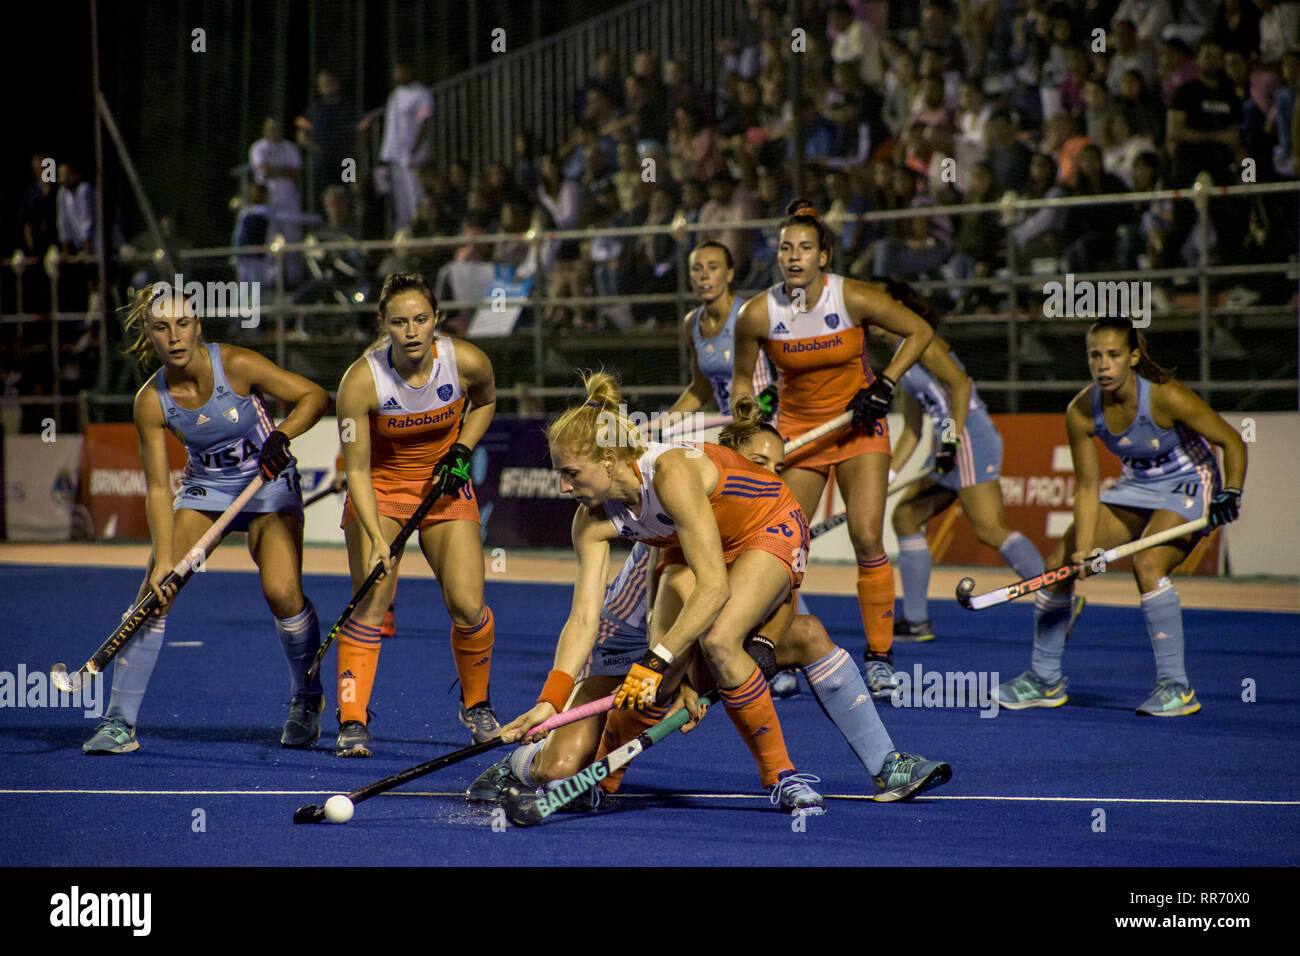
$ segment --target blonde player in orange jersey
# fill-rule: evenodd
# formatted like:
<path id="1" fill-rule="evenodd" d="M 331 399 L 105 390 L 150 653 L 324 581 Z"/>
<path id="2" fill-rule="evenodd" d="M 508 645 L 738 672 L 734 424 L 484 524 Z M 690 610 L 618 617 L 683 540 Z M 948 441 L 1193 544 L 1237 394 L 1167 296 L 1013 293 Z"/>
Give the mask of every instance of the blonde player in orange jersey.
<path id="1" fill-rule="evenodd" d="M 813 514 L 833 468 L 846 505 L 849 532 L 858 563 L 858 595 L 867 639 L 866 664 L 868 685 L 874 697 L 887 698 L 897 684 L 892 665 L 894 586 L 892 568 L 883 547 L 883 522 L 891 446 L 885 417 L 897 379 L 923 354 L 934 333 L 924 319 L 884 293 L 861 282 L 827 272 L 833 247 L 832 235 L 806 200 L 792 200 L 780 230 L 777 258 L 784 280 L 746 302 L 737 317 L 732 387 L 732 408 L 742 417 L 755 402 L 750 384 L 760 351 L 766 352 L 780 374 L 776 426 L 786 442 L 851 410 L 852 423 L 790 454 L 783 474 L 805 514 Z M 865 332 L 868 321 L 903 338 L 888 367 L 876 376 L 866 363 Z"/>
<path id="2" fill-rule="evenodd" d="M 553 664 L 536 706 L 503 728 L 502 737 L 510 742 L 564 708 L 596 643 L 608 571 L 609 541 L 621 537 L 661 548 L 659 579 L 645 656 L 626 673 L 603 734 L 597 759 L 659 722 L 668 711 L 690 655 L 697 642 L 720 689 L 723 706 L 753 756 L 773 803 L 786 810 L 823 813 L 824 801 L 809 785 L 819 778 L 794 772 L 764 673 L 745 649 L 745 641 L 802 582 L 808 543 L 808 526 L 792 494 L 777 476 L 734 451 L 714 444 L 645 443 L 622 409 L 618 387 L 610 375 L 599 372 L 586 378 L 587 402 L 564 413 L 547 429 L 553 468 L 559 474 L 561 491 L 578 502 L 571 533 L 579 565 L 571 612 L 560 635 Z M 615 789 L 621 774 L 613 774 L 600 784 L 607 790 Z"/>
<path id="3" fill-rule="evenodd" d="M 399 272 L 386 277 L 379 299 L 379 330 L 388 334 L 388 346 L 368 351 L 349 368 L 339 385 L 337 411 L 346 467 L 348 494 L 342 519 L 354 589 L 380 561 L 387 572 L 369 592 L 341 630 L 338 643 L 340 730 L 335 752 L 340 756 L 371 756 L 367 710 L 381 646 L 381 625 L 397 584 L 396 562 L 389 556 L 391 540 L 436 485 L 442 494 L 419 526 L 419 544 L 439 582 L 452 623 L 451 644 L 461 687 L 460 719 L 478 743 L 491 738 L 500 730 L 487 695 L 494 634 L 493 615 L 484 603 L 484 573 L 478 505 L 468 476 L 471 451 L 487 430 L 495 408 L 494 373 L 489 359 L 475 346 L 437 333 L 438 304 L 424 276 Z"/>

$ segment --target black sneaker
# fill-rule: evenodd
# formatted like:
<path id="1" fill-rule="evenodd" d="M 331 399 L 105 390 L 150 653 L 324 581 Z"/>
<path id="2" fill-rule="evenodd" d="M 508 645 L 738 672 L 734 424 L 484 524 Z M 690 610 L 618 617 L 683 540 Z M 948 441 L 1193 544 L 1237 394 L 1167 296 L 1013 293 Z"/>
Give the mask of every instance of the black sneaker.
<path id="1" fill-rule="evenodd" d="M 507 789 L 514 785 L 526 790 L 523 784 L 512 770 L 509 756 L 491 765 L 471 784 L 466 793 L 467 802 L 492 803 L 501 802 Z"/>
<path id="2" fill-rule="evenodd" d="M 356 720 L 342 722 L 336 744 L 336 757 L 372 757 L 372 736 L 366 724 Z"/>
<path id="3" fill-rule="evenodd" d="M 462 724 L 471 730 L 473 743 L 483 743 L 499 735 L 501 729 L 489 701 L 483 701 L 467 709 L 462 706 L 459 712 L 459 719 Z"/>
<path id="4" fill-rule="evenodd" d="M 300 694 L 294 698 L 290 705 L 289 715 L 283 727 L 280 743 L 282 747 L 295 748 L 305 748 L 313 746 L 320 738 L 320 717 L 325 705 L 324 695 L 308 695 Z"/>
<path id="5" fill-rule="evenodd" d="M 603 803 L 605 791 L 601 786 L 597 785 L 588 789 L 571 802 L 560 808 L 558 812 L 565 813 L 578 813 L 593 812 L 599 809 Z"/>
<path id="6" fill-rule="evenodd" d="M 899 617 L 894 623 L 893 636 L 895 641 L 925 642 L 934 640 L 935 636 L 931 621 L 927 619 L 918 623 L 913 623 Z"/>

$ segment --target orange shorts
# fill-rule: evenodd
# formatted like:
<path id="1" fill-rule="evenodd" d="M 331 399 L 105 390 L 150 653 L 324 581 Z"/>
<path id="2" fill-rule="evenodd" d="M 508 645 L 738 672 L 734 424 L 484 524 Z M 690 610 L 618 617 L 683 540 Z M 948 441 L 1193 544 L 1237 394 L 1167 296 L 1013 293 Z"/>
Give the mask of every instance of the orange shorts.
<path id="1" fill-rule="evenodd" d="M 789 518 L 775 526 L 770 526 L 755 532 L 735 543 L 729 548 L 724 548 L 724 562 L 729 570 L 741 553 L 752 550 L 765 551 L 772 554 L 784 563 L 790 578 L 792 592 L 798 590 L 804 580 L 809 544 L 808 527 L 801 511 L 796 508 Z M 683 551 L 678 545 L 672 545 L 661 550 L 658 572 L 662 573 L 666 567 L 676 564 L 687 564 Z"/>
<path id="2" fill-rule="evenodd" d="M 831 467 L 865 453 L 879 452 L 889 455 L 891 450 L 887 421 L 881 417 L 871 426 L 858 427 L 846 426 L 794 451 L 785 460 L 786 467 L 797 467 L 816 471 L 824 476 L 829 475 Z M 816 427 L 816 423 L 808 424 L 792 419 L 782 421 L 778 416 L 777 427 L 786 443 Z"/>
<path id="3" fill-rule="evenodd" d="M 417 509 L 432 487 L 432 477 L 421 485 L 372 475 L 372 483 L 376 497 L 379 514 L 405 523 Z M 467 482 L 455 497 L 442 496 L 434 504 L 420 523 L 420 531 L 439 522 L 454 520 L 467 520 L 480 523 L 479 510 L 471 482 Z M 344 528 L 356 518 L 357 514 L 349 494 L 346 498 L 340 527 Z"/>

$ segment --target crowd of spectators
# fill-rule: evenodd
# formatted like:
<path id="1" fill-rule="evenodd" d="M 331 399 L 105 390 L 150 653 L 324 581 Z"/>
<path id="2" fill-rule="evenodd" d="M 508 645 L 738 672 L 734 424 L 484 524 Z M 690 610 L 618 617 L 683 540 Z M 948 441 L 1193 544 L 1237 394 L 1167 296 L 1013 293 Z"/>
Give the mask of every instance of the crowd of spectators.
<path id="1" fill-rule="evenodd" d="M 500 264 L 525 280 L 543 270 L 553 296 L 673 292 L 678 286 L 679 245 L 719 239 L 733 251 L 740 288 L 757 289 L 775 280 L 775 230 L 734 227 L 733 222 L 779 216 L 794 189 L 794 149 L 801 144 L 799 193 L 813 198 L 838 239 L 831 268 L 844 274 L 961 279 L 989 277 L 1013 256 L 1023 272 L 1041 258 L 1074 272 L 1196 263 L 1192 204 L 1142 202 L 1040 209 L 1006 226 L 997 213 L 944 213 L 870 223 L 854 219 L 865 212 L 995 201 L 1009 192 L 1034 199 L 1188 187 L 1203 170 L 1219 185 L 1295 177 L 1300 125 L 1300 3 L 1253 0 L 803 0 L 794 16 L 786 2 L 748 0 L 739 34 L 716 40 L 720 80 L 712 90 L 695 81 L 685 63 L 644 49 L 625 59 L 604 52 L 570 102 L 576 121 L 567 141 L 543 150 L 526 131 L 516 135 L 510 161 L 477 168 L 440 153 L 432 138 L 433 96 L 405 63 L 394 64 L 388 103 L 367 113 L 346 100 L 328 69 L 316 77 L 316 95 L 294 121 L 292 142 L 271 117 L 247 157 L 253 181 L 239 208 L 233 239 L 255 242 L 269 230 L 333 240 L 463 235 L 464 245 L 377 257 L 348 253 L 288 260 L 284 279 L 300 302 L 364 295 L 381 272 L 406 267 L 448 280 L 477 263 Z M 1273 261 L 1295 250 L 1295 204 L 1240 200 L 1211 202 L 1213 262 L 1236 264 L 1260 249 Z M 59 241 L 85 248 L 85 188 L 71 170 L 53 204 L 49 184 L 38 182 L 24 210 L 24 226 L 38 244 L 57 205 Z M 548 242 L 474 242 L 475 235 L 543 229 L 661 225 L 684 221 L 708 227 L 695 233 Z M 545 318 L 557 330 L 645 328 L 663 320 L 663 307 L 554 308 Z M 998 298 L 985 288 L 955 291 L 953 304 L 969 312 L 999 308 Z M 367 137 L 380 164 L 340 177 Z M 240 277 L 267 279 L 264 261 L 243 257 Z"/>

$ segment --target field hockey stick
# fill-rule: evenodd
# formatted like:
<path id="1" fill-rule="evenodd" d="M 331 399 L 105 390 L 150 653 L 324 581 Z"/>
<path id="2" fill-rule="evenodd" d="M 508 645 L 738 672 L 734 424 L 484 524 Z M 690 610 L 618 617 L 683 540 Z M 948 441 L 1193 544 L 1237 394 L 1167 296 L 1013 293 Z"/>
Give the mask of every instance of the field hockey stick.
<path id="1" fill-rule="evenodd" d="M 503 799 L 506 816 L 517 827 L 528 827 L 538 824 L 558 810 L 572 803 L 612 773 L 627 765 L 639 754 L 681 727 L 691 719 L 688 709 L 683 706 L 629 742 L 621 746 L 582 770 L 537 792 L 523 791 L 515 787 L 507 791 Z M 715 690 L 699 698 L 698 703 L 711 706 L 720 700 L 719 692 Z"/>
<path id="2" fill-rule="evenodd" d="M 318 650 L 305 678 L 305 684 L 309 685 L 315 680 L 325 656 L 341 629 L 351 617 L 357 606 L 384 573 L 382 562 L 376 564 L 353 596 L 350 602 L 333 626 Z M 435 482 L 434 486 L 403 525 L 391 544 L 389 554 L 395 562 L 402 553 L 408 540 L 442 494 L 440 484 Z"/>
<path id="3" fill-rule="evenodd" d="M 1002 604 L 1037 591 L 1049 585 L 1087 577 L 1105 572 L 1110 563 L 1207 527 L 1208 517 L 1202 518 L 1111 548 L 1083 563 L 1063 565 L 1034 577 L 972 597 L 976 582 L 970 577 L 963 578 L 956 587 L 957 601 L 967 610 L 979 610 Z"/>
<path id="4" fill-rule="evenodd" d="M 346 478 L 344 478 L 341 487 L 336 489 L 332 484 L 327 486 L 314 494 L 303 503 L 305 508 L 341 491 L 345 491 L 347 487 Z"/>
<path id="5" fill-rule="evenodd" d="M 705 415 L 701 413 L 695 412 L 682 414 L 683 421 L 670 427 L 662 429 L 658 440 L 665 443 L 676 439 L 678 434 L 691 432 L 701 432 L 711 428 L 730 424 L 733 420 L 730 415 L 721 414 Z"/>
<path id="6" fill-rule="evenodd" d="M 809 530 L 810 539 L 835 529 L 847 521 L 847 511 L 841 511 L 814 525 Z M 898 480 L 887 487 L 887 497 L 931 475 L 932 469 L 926 469 L 921 472 L 908 478 Z"/>
<path id="7" fill-rule="evenodd" d="M 130 611 L 108 638 L 85 664 L 76 672 L 69 674 L 65 662 L 56 663 L 51 669 L 51 680 L 60 691 L 71 693 L 80 688 L 86 676 L 98 674 L 120 651 L 159 606 L 159 600 L 152 589 L 147 589 L 145 595 Z M 203 563 L 208 551 L 218 543 L 229 525 L 261 488 L 265 481 L 259 472 L 209 529 L 159 584 L 159 591 L 175 584 L 177 593 Z"/>
<path id="8" fill-rule="evenodd" d="M 845 412 L 835 418 L 785 443 L 784 452 L 787 456 L 796 450 L 852 422 L 853 412 Z"/>
<path id="9" fill-rule="evenodd" d="M 346 794 L 353 805 L 425 775 L 491 750 L 505 743 L 498 734 L 490 740 L 475 744 L 420 764 Z M 558 727 L 602 713 L 612 709 L 614 698 L 612 694 L 606 697 L 554 715 L 530 730 L 529 735 L 544 731 L 548 732 Z M 324 807 L 309 803 L 295 811 L 293 818 L 294 824 L 319 823 L 325 819 Z"/>

